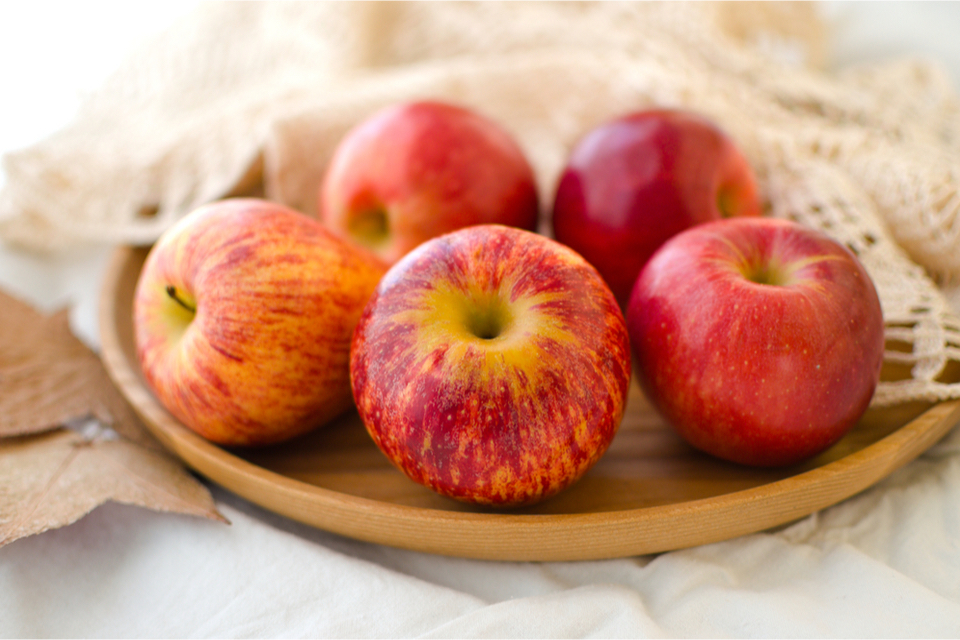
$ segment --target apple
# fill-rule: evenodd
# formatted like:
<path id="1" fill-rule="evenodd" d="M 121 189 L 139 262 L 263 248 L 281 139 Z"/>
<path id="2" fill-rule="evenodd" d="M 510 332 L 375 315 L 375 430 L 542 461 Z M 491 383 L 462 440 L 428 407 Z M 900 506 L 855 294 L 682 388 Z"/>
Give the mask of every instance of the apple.
<path id="1" fill-rule="evenodd" d="M 790 221 L 768 218 L 739 218 L 698 225 L 669 239 L 646 265 L 637 280 L 626 313 L 639 384 L 663 417 L 692 445 L 719 458 L 754 466 L 782 466 L 797 463 L 826 450 L 854 426 L 867 408 L 878 383 L 884 350 L 884 324 L 879 300 L 871 278 L 851 251 L 822 233 Z"/>
<path id="2" fill-rule="evenodd" d="M 542 235 L 502 225 L 480 225 L 459 230 L 425 242 L 394 265 L 376 288 L 354 332 L 350 369 L 354 396 L 360 417 L 379 448 L 407 476 L 441 494 L 474 504 L 503 507 L 531 504 L 559 492 L 579 479 L 605 452 L 623 417 L 631 369 L 628 334 L 623 313 L 597 271 L 572 250 Z"/>
<path id="3" fill-rule="evenodd" d="M 539 201 L 533 171 L 519 145 L 499 124 L 467 108 L 435 101 L 417 101 L 393 105 L 373 115 L 348 132 L 333 153 L 320 188 L 318 206 L 320 219 L 336 233 L 372 250 L 390 265 L 423 241 L 469 225 L 497 223 L 535 231 L 538 223 Z"/>
<path id="4" fill-rule="evenodd" d="M 369 297 L 386 268 L 376 257 L 337 238 L 314 219 L 280 205 L 257 199 L 228 199 L 203 206 L 188 214 L 161 236 L 149 253 L 137 281 L 133 307 L 136 352 L 146 381 L 159 401 L 182 423 L 213 442 L 224 445 L 262 445 L 282 441 L 315 428 L 351 407 L 349 351 L 352 332 Z"/>
<path id="5" fill-rule="evenodd" d="M 576 250 L 600 271 L 622 306 L 626 305 L 636 278 L 647 260 L 668 238 L 694 225 L 727 217 L 761 215 L 756 179 L 751 167 L 733 140 L 712 122 L 695 113 L 681 110 L 658 109 L 632 113 L 605 123 L 591 131 L 575 145 L 557 184 L 552 215 L 553 237 Z"/>

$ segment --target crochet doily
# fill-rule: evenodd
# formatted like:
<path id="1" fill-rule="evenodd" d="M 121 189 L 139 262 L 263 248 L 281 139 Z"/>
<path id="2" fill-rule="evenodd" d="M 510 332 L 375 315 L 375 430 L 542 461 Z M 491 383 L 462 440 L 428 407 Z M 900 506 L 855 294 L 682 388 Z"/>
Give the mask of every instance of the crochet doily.
<path id="1" fill-rule="evenodd" d="M 261 194 L 312 214 L 325 163 L 347 129 L 379 108 L 401 100 L 429 97 L 465 104 L 497 120 L 516 136 L 537 172 L 546 218 L 555 183 L 571 147 L 586 131 L 612 117 L 653 105 L 691 108 L 714 119 L 735 138 L 756 169 L 768 212 L 824 230 L 856 251 L 878 287 L 887 327 L 886 375 L 874 398 L 874 405 L 960 397 L 960 322 L 956 314 L 960 271 L 960 102 L 945 73 L 933 63 L 913 59 L 828 72 L 827 29 L 812 3 L 436 3 L 208 3 L 135 52 L 83 106 L 72 124 L 50 138 L 3 159 L 8 181 L 0 197 L 0 238 L 47 251 L 88 240 L 145 245 L 193 207 L 228 195 Z"/>

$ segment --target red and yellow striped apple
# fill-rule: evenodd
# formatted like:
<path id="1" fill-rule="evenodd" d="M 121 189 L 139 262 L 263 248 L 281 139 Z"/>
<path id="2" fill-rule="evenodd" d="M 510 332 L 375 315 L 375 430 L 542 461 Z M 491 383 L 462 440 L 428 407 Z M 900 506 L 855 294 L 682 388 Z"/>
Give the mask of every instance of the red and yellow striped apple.
<path id="1" fill-rule="evenodd" d="M 369 248 L 390 264 L 427 239 L 470 225 L 495 223 L 536 230 L 539 214 L 539 200 L 532 168 L 514 138 L 499 124 L 467 108 L 436 101 L 418 101 L 388 106 L 350 130 L 335 150 L 321 184 L 318 202 L 319 218 L 336 233 Z"/>
<path id="2" fill-rule="evenodd" d="M 572 250 L 541 235 L 500 225 L 481 225 L 450 233 L 422 244 L 390 269 L 374 292 L 355 330 L 351 359 L 351 381 L 359 414 L 378 447 L 410 478 L 444 495 L 472 503 L 504 507 L 533 503 L 557 493 L 576 481 L 602 456 L 617 431 L 624 411 L 631 368 L 628 337 L 622 312 L 597 271 Z"/>
<path id="3" fill-rule="evenodd" d="M 137 353 L 146 382 L 163 405 L 184 424 L 211 441 L 226 445 L 261 445 L 282 441 L 316 428 L 352 406 L 349 378 L 349 349 L 352 332 L 369 297 L 386 268 L 376 257 L 335 237 L 317 221 L 285 207 L 259 199 L 234 199 L 216 202 L 193 211 L 160 237 L 146 259 L 135 290 L 133 317 Z"/>
<path id="4" fill-rule="evenodd" d="M 765 218 L 727 219 L 694 227 L 669 239 L 642 270 L 629 301 L 627 318 L 640 384 L 653 404 L 690 444 L 714 456 L 749 465 L 774 466 L 794 464 L 826 450 L 854 426 L 867 408 L 878 383 L 884 348 L 884 324 L 879 300 L 871 278 L 851 251 L 822 233 L 785 220 Z"/>
<path id="5" fill-rule="evenodd" d="M 646 261 L 668 238 L 694 225 L 726 217 L 761 215 L 756 181 L 751 167 L 733 140 L 714 123 L 696 113 L 680 110 L 656 109 L 632 113 L 603 124 L 588 133 L 574 148 L 557 185 L 552 218 L 554 238 L 574 248 L 601 272 L 622 306 L 626 306 L 633 284 Z"/>

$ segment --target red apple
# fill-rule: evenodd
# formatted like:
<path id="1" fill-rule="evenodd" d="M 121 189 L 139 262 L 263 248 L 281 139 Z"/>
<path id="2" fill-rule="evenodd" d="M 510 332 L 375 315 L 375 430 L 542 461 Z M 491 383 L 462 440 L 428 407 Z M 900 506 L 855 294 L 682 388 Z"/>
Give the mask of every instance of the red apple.
<path id="1" fill-rule="evenodd" d="M 353 405 L 349 377 L 349 345 L 362 309 L 386 267 L 374 256 L 335 237 L 317 221 L 280 205 L 257 199 L 236 199 L 217 202 L 195 210 L 164 234 L 152 248 L 141 271 L 135 292 L 133 315 L 137 353 L 146 382 L 163 405 L 184 424 L 211 441 L 226 445 L 261 445 L 288 439 L 325 423 Z"/>
<path id="2" fill-rule="evenodd" d="M 855 256 L 846 248 L 820 232 L 783 220 L 764 218 L 727 219 L 694 227 L 667 241 L 641 272 L 629 301 L 627 318 L 640 384 L 652 403 L 690 444 L 717 457 L 748 465 L 777 466 L 797 463 L 827 449 L 856 424 L 868 406 L 879 380 L 884 348 L 884 326 L 880 303 L 871 279 Z"/>
<path id="3" fill-rule="evenodd" d="M 321 220 L 338 234 L 366 246 L 390 264 L 427 239 L 470 225 L 495 223 L 536 230 L 540 206 L 533 171 L 516 141 L 498 124 L 466 108 L 431 101 L 396 104 L 377 113 L 347 133 L 335 151 L 320 187 L 319 208 Z"/>
<path id="4" fill-rule="evenodd" d="M 426 242 L 392 267 L 374 293 L 354 333 L 351 362 L 353 392 L 360 416 L 377 445 L 410 478 L 446 496 L 482 505 L 505 506 L 530 504 L 554 494 L 575 482 L 600 458 L 615 435 L 624 412 L 631 367 L 628 338 L 623 314 L 599 274 L 575 252 L 541 235 L 500 225 L 483 225 L 464 229 Z"/>
<path id="5" fill-rule="evenodd" d="M 726 217 L 761 215 L 758 192 L 753 170 L 732 139 L 714 124 L 697 114 L 678 110 L 651 110 L 633 113 L 604 124 L 587 134 L 574 148 L 557 185 L 552 219 L 554 238 L 579 252 L 600 271 L 623 307 L 627 302 L 635 279 L 648 259 L 668 238 L 694 225 Z"/>

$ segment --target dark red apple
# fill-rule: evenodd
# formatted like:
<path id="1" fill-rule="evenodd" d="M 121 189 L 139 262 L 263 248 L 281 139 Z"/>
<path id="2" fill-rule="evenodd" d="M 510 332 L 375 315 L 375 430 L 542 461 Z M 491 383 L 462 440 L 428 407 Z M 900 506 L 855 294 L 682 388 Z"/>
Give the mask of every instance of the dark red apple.
<path id="1" fill-rule="evenodd" d="M 717 457 L 749 465 L 778 466 L 800 462 L 829 448 L 854 426 L 866 410 L 878 383 L 884 350 L 884 324 L 879 300 L 871 279 L 853 253 L 824 234 L 792 222 L 768 218 L 729 219 L 696 226 L 667 241 L 642 270 L 629 301 L 627 320 L 640 383 L 652 403 L 690 444 Z"/>
<path id="2" fill-rule="evenodd" d="M 586 135 L 573 150 L 557 186 L 552 219 L 554 238 L 579 252 L 600 271 L 622 306 L 626 305 L 634 282 L 646 261 L 668 238 L 693 225 L 726 217 L 761 215 L 757 184 L 751 166 L 732 139 L 712 122 L 695 113 L 678 110 L 649 110 L 630 114 L 602 125 Z"/>

